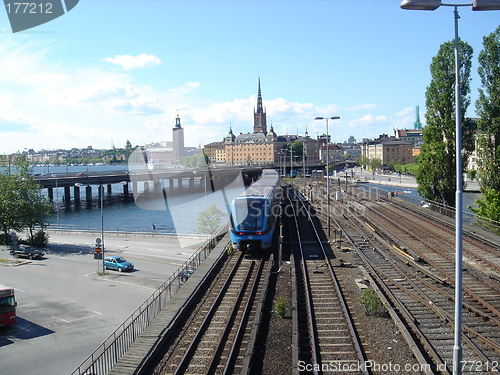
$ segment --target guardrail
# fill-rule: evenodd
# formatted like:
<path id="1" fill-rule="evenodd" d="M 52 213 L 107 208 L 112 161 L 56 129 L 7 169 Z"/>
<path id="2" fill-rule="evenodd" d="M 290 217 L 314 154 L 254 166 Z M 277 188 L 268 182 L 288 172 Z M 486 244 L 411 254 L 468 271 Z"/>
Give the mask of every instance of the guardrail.
<path id="1" fill-rule="evenodd" d="M 73 371 L 71 375 L 103 375 L 108 373 L 116 363 L 126 352 L 138 337 L 151 323 L 166 304 L 180 288 L 184 282 L 189 276 L 190 270 L 198 267 L 208 256 L 220 240 L 222 228 L 216 235 L 208 240 L 176 271 L 119 327 L 92 353 L 87 357 L 77 369 Z"/>
<path id="2" fill-rule="evenodd" d="M 49 232 L 68 233 L 76 234 L 77 233 L 94 234 L 99 235 L 103 233 L 107 235 L 145 237 L 156 237 L 179 238 L 209 239 L 211 235 L 207 235 L 198 233 L 178 233 L 160 229 L 152 230 L 145 230 L 142 228 L 136 227 L 120 228 L 112 229 L 106 228 L 103 232 L 100 228 L 92 227 L 86 227 L 78 225 L 60 224 L 51 224 L 45 229 Z"/>

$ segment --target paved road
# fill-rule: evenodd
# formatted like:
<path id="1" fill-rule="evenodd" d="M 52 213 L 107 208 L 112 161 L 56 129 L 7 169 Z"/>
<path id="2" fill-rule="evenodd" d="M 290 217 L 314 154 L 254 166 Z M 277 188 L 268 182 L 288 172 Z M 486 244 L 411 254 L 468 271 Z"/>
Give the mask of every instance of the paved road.
<path id="1" fill-rule="evenodd" d="M 51 244 L 45 259 L 28 262 L 18 266 L 6 265 L 0 266 L 0 283 L 15 287 L 18 304 L 18 325 L 0 330 L 0 347 L 1 375 L 33 374 L 69 374 L 149 297 L 157 286 L 171 274 L 198 249 L 202 239 L 184 239 L 182 248 L 176 239 L 156 237 L 105 237 L 107 255 L 120 255 L 135 263 L 136 271 L 129 273 L 108 272 L 106 276 L 96 275 L 97 263 L 92 254 L 96 236 L 80 234 L 75 235 L 50 233 Z M 12 259 L 7 250 L 1 250 L 0 258 Z"/>
<path id="2" fill-rule="evenodd" d="M 388 174 L 376 173 L 364 170 L 360 167 L 355 167 L 339 173 L 338 172 L 337 177 L 344 181 L 346 173 L 350 177 L 354 172 L 354 179 L 359 179 L 370 183 L 393 186 L 398 186 L 412 188 L 416 188 L 418 185 L 414 176 L 408 175 L 399 175 L 396 173 Z M 464 191 L 479 192 L 479 186 L 477 181 L 466 181 L 466 186 Z"/>

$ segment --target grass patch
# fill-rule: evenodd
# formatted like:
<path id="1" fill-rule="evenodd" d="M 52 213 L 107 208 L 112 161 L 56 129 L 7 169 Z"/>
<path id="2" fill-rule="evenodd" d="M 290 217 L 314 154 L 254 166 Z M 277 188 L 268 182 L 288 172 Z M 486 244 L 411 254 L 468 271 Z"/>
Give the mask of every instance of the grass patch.
<path id="1" fill-rule="evenodd" d="M 370 289 L 366 289 L 363 293 L 360 299 L 364 307 L 364 313 L 367 315 L 385 315 L 385 309 L 380 298 L 378 296 L 374 291 Z"/>
<path id="2" fill-rule="evenodd" d="M 285 316 L 286 312 L 288 309 L 288 303 L 285 297 L 279 297 L 275 305 L 275 310 L 278 316 L 283 317 Z"/>

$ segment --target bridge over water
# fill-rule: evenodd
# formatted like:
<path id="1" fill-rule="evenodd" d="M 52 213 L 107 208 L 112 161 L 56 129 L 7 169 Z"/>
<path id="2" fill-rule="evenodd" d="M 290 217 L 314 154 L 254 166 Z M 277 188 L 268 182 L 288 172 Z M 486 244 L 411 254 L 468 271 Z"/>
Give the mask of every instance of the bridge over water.
<path id="1" fill-rule="evenodd" d="M 98 189 L 99 197 L 105 185 L 107 193 L 112 194 L 112 185 L 121 184 L 124 196 L 127 200 L 131 193 L 163 190 L 163 194 L 179 194 L 189 192 L 208 190 L 212 191 L 219 190 L 240 176 L 247 185 L 262 173 L 262 167 L 248 167 L 206 168 L 192 169 L 162 169 L 152 170 L 142 169 L 127 171 L 100 172 L 72 174 L 63 173 L 37 176 L 38 183 L 48 191 L 48 196 L 51 202 L 54 198 L 54 189 L 63 188 L 65 205 L 69 206 L 72 202 L 76 205 L 81 204 L 81 187 L 85 188 L 85 197 L 87 205 L 91 205 L 93 194 L 93 186 Z"/>

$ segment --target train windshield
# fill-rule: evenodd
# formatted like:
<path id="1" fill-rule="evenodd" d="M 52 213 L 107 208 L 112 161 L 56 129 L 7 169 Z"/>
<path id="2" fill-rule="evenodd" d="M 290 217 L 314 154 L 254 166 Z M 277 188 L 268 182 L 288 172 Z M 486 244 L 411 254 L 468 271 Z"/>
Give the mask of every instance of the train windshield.
<path id="1" fill-rule="evenodd" d="M 263 228 L 265 216 L 265 211 L 266 207 L 264 199 L 246 198 L 248 199 L 235 199 L 235 211 L 236 217 L 233 218 L 236 230 L 252 231 L 254 230 L 261 231 L 265 228 Z"/>

